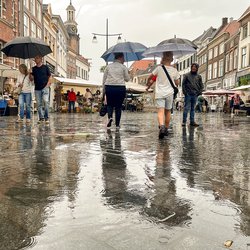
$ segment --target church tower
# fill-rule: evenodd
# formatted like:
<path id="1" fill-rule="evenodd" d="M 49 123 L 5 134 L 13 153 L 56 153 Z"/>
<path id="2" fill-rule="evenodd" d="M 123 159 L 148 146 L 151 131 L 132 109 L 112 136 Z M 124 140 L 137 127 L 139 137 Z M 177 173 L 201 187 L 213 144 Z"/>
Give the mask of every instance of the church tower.
<path id="1" fill-rule="evenodd" d="M 70 0 L 70 4 L 69 5 L 66 9 L 67 13 L 67 21 L 64 23 L 66 28 L 69 35 L 69 42 L 68 44 L 70 49 L 76 53 L 78 56 L 79 52 L 79 48 L 80 38 L 77 32 L 77 23 L 75 19 L 75 11 L 76 11 L 73 5 L 72 6 L 72 1 Z"/>

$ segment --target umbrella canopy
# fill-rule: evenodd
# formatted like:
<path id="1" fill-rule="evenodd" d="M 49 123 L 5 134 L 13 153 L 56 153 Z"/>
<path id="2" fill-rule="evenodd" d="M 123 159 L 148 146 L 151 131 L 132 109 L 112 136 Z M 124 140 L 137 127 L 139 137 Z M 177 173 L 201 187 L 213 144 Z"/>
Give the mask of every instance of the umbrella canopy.
<path id="1" fill-rule="evenodd" d="M 38 55 L 43 56 L 44 56 L 52 52 L 52 51 L 48 44 L 47 44 L 42 40 L 37 38 L 29 37 L 18 37 L 10 41 L 3 47 L 1 51 L 7 55 L 5 56 L 11 57 L 15 57 L 24 59 L 33 58 Z"/>
<path id="2" fill-rule="evenodd" d="M 195 49 L 197 49 L 197 47 L 194 43 L 187 39 L 182 38 L 178 38 L 174 37 L 175 38 L 168 39 L 163 41 L 158 44 L 159 45 L 173 44 L 183 44 L 181 45 L 185 44 L 190 46 L 194 48 Z"/>
<path id="3" fill-rule="evenodd" d="M 141 94 L 147 92 L 151 92 L 154 90 L 152 89 L 148 89 L 150 90 L 146 91 L 146 86 L 141 85 L 133 82 L 127 82 L 126 85 L 126 89 L 127 93 Z"/>
<path id="4" fill-rule="evenodd" d="M 131 61 L 141 60 L 143 58 L 142 54 L 147 48 L 147 47 L 140 43 L 132 42 L 122 42 L 124 43 L 119 43 L 109 48 L 101 57 L 102 58 L 107 62 L 115 61 L 114 60 L 114 53 L 122 53 L 124 54 L 124 58 L 126 62 Z"/>
<path id="5" fill-rule="evenodd" d="M 148 48 L 143 54 L 143 56 L 148 57 L 154 57 L 152 56 L 162 57 L 163 52 L 172 51 L 174 56 L 177 58 L 188 54 L 194 53 L 196 50 L 197 46 L 193 43 L 187 39 L 179 38 L 175 38 L 177 37 L 169 39 L 168 39 L 161 42 L 156 46 Z"/>
<path id="6" fill-rule="evenodd" d="M 202 93 L 204 95 L 218 95 L 216 96 L 225 95 L 232 95 L 238 92 L 236 91 L 224 89 L 218 89 L 216 90 L 208 90 Z"/>
<path id="7" fill-rule="evenodd" d="M 231 90 L 250 90 L 250 84 L 246 85 L 244 85 L 237 87 Z"/>

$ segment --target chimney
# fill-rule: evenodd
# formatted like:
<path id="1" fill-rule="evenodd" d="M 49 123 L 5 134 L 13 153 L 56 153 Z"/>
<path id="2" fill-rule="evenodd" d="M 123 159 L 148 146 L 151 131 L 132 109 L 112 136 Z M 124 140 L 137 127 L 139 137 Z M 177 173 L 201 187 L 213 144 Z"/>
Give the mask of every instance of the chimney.
<path id="1" fill-rule="evenodd" d="M 228 24 L 228 18 L 227 17 L 223 17 L 222 20 L 222 26 L 224 26 Z"/>
<path id="2" fill-rule="evenodd" d="M 233 22 L 234 18 L 233 20 L 233 17 L 230 17 L 229 22 L 229 23 Z"/>

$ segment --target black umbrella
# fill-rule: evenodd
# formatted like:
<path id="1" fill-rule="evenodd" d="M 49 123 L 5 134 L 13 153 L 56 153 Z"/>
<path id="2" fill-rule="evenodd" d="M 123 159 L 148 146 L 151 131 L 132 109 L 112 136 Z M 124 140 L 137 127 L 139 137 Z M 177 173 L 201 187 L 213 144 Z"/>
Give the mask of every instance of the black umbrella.
<path id="1" fill-rule="evenodd" d="M 37 38 L 29 37 L 16 37 L 16 38 L 12 40 L 5 44 L 5 46 L 0 50 L 3 52 L 9 57 L 15 57 L 25 59 L 33 58 L 39 55 L 44 56 L 52 52 L 52 51 L 48 44 L 47 44 L 42 40 Z"/>

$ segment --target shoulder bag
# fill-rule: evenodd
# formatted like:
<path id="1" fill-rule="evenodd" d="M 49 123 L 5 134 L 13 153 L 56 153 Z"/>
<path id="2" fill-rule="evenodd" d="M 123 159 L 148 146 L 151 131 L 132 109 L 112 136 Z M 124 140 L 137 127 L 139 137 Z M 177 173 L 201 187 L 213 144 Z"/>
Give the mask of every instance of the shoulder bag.
<path id="1" fill-rule="evenodd" d="M 179 91 L 178 89 L 173 82 L 169 74 L 164 65 L 162 65 L 162 67 L 170 83 L 174 90 L 174 100 L 176 98 Z"/>
<path id="2" fill-rule="evenodd" d="M 21 93 L 24 81 L 27 75 L 25 75 L 22 82 L 22 86 L 19 86 L 16 88 L 15 89 L 13 92 L 14 92 L 14 94 L 20 95 Z"/>
<path id="3" fill-rule="evenodd" d="M 101 106 L 99 111 L 99 115 L 103 117 L 107 114 L 107 104 L 105 104 L 104 99 L 104 94 L 103 96 Z"/>

